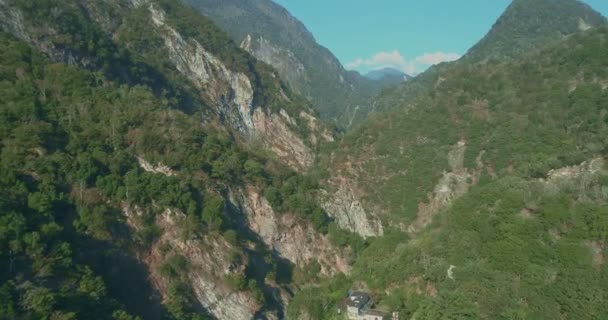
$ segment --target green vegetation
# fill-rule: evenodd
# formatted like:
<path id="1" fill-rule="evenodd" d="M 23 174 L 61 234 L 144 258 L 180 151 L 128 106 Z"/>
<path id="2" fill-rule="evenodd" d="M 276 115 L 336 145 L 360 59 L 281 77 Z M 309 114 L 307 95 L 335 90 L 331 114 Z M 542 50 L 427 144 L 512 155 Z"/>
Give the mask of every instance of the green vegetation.
<path id="1" fill-rule="evenodd" d="M 368 197 L 367 202 L 387 209 L 394 218 L 410 221 L 417 215 L 418 204 L 425 201 L 444 171 L 449 171 L 448 152 L 461 140 L 467 142 L 463 166 L 470 171 L 478 170 L 477 157 L 483 162 L 482 181 L 492 175 L 500 176 L 513 174 L 524 177 L 543 177 L 550 170 L 580 163 L 597 155 L 606 154 L 608 130 L 605 107 L 608 102 L 608 95 L 601 85 L 608 76 L 602 66 L 605 62 L 607 27 L 575 35 L 567 41 L 544 50 L 538 54 L 513 63 L 470 64 L 465 61 L 447 66 L 434 73 L 436 88 L 427 94 L 421 94 L 407 112 L 393 112 L 374 116 L 365 125 L 346 135 L 334 152 L 340 161 L 354 160 L 359 172 L 356 178 L 366 189 Z M 392 97 L 383 97 L 383 101 L 396 102 Z"/>
<path id="2" fill-rule="evenodd" d="M 229 244 L 228 261 L 241 268 L 221 279 L 235 291 L 249 291 L 264 310 L 277 310 L 278 288 L 297 290 L 285 314 L 291 318 L 336 319 L 335 310 L 349 288 L 366 287 L 380 305 L 400 312 L 403 319 L 602 319 L 608 312 L 608 268 L 608 171 L 605 163 L 608 151 L 608 26 L 577 34 L 535 53 L 507 61 L 488 59 L 470 60 L 439 66 L 411 83 L 382 93 L 378 114 L 326 150 L 317 167 L 306 176 L 292 171 L 226 128 L 206 99 L 169 61 L 161 38 L 153 32 L 146 7 L 135 9 L 120 1 L 5 1 L 24 12 L 25 29 L 38 46 L 57 49 L 46 56 L 6 34 L 0 33 L 0 310 L 1 319 L 91 319 L 128 320 L 150 318 L 199 320 L 207 316 L 193 293 L 187 273 L 195 270 L 188 260 L 165 243 L 158 248 L 163 257 L 154 271 L 167 284 L 162 301 L 152 287 L 141 258 L 163 234 L 156 219 L 167 208 L 183 213 L 181 240 L 224 239 Z M 254 185 L 279 214 L 292 213 L 328 237 L 332 244 L 351 254 L 352 274 L 326 279 L 320 275 L 322 264 L 314 261 L 296 271 L 243 227 L 228 198 L 231 189 Z M 244 52 L 210 21 L 171 1 L 154 1 L 167 13 L 167 21 L 186 37 L 197 40 L 232 69 L 246 74 L 254 82 L 255 102 L 275 112 L 283 108 L 295 118 L 308 105 L 285 87 L 272 69 Z M 338 228 L 317 203 L 319 181 L 329 180 L 329 172 L 357 182 L 367 196 L 363 202 L 383 217 L 385 236 L 367 240 Z M 449 171 L 458 174 L 469 173 L 468 192 L 438 211 L 429 227 L 417 232 L 405 232 L 442 176 Z M 517 1 L 496 28 L 505 28 L 507 19 L 518 19 L 525 7 L 533 14 L 549 3 L 567 12 L 574 2 L 562 0 Z M 167 165 L 168 174 L 145 171 L 138 162 Z M 526 51 L 530 45 L 498 43 L 491 46 L 503 54 L 506 46 Z M 343 98 L 329 80 L 318 82 L 338 99 Z M 562 36 L 574 31 L 569 24 L 581 15 L 570 14 L 565 29 L 557 28 Z M 584 163 L 563 173 L 561 178 L 548 173 L 552 170 Z M 293 127 L 305 136 L 307 127 L 298 123 Z M 321 95 L 319 105 L 333 104 Z M 462 158 L 454 154 L 459 141 Z M 585 13 L 589 23 L 594 21 L 592 13 Z M 128 229 L 127 220 L 139 228 Z M 305 52 L 306 44 L 293 50 Z"/>
<path id="3" fill-rule="evenodd" d="M 263 152 L 252 152 L 210 115 L 210 109 L 188 81 L 169 63 L 167 55 L 152 32 L 144 9 L 132 10 L 118 2 L 91 1 L 86 8 L 75 1 L 15 1 L 8 4 L 24 10 L 25 24 L 34 39 L 41 34 L 64 54 L 73 56 L 72 66 L 54 62 L 58 57 L 47 57 L 5 33 L 0 33 L 0 149 L 1 156 L 0 198 L 0 313 L 12 319 L 133 319 L 133 315 L 174 319 L 200 319 L 201 308 L 183 274 L 189 267 L 183 256 L 169 256 L 158 272 L 169 282 L 166 304 L 148 298 L 155 295 L 144 270 L 134 258 L 138 252 L 145 252 L 162 232 L 155 223 L 157 214 L 170 207 L 187 215 L 183 238 L 225 235 L 239 256 L 248 250 L 241 241 L 240 225 L 228 217 L 224 194 L 228 188 L 251 184 L 263 190 L 273 188 L 278 190 L 277 212 L 296 212 L 304 220 L 311 220 L 320 231 L 326 229 L 329 222 L 325 214 L 313 201 L 314 184 L 281 165 Z M 208 21 L 172 2 L 158 1 L 168 12 L 168 18 L 182 32 L 202 42 L 232 68 L 247 73 L 255 82 L 258 101 L 277 112 L 280 93 L 291 95 L 269 67 L 259 63 L 239 49 Z M 250 291 L 261 304 L 265 304 L 264 283 L 257 280 L 259 272 L 278 274 L 276 264 L 269 270 L 253 270 L 246 275 L 244 289 Z M 141 226 L 135 233 L 127 230 L 122 212 L 126 205 L 140 208 L 143 214 L 136 218 Z M 179 174 L 171 176 L 144 171 L 138 164 L 138 156 L 153 164 L 161 162 Z M 279 106 L 294 114 L 308 108 L 296 96 Z M 103 25 L 92 19 L 90 12 L 103 12 L 113 16 Z M 107 28 L 116 32 L 116 38 L 110 37 Z M 124 286 L 124 278 L 129 278 L 130 286 Z M 201 118 L 206 119 L 207 125 L 201 126 Z"/>
<path id="4" fill-rule="evenodd" d="M 403 237 L 389 236 L 376 240 L 356 263 L 353 278 L 368 284 L 374 292 L 381 293 L 380 302 L 400 311 L 407 318 L 414 316 L 432 319 L 472 318 L 497 319 L 545 319 L 566 318 L 589 319 L 600 318 L 608 312 L 603 302 L 607 298 L 605 286 L 608 280 L 606 269 L 598 261 L 607 251 L 594 252 L 593 244 L 606 243 L 608 234 L 607 187 L 602 180 L 607 177 L 605 172 L 600 175 L 587 175 L 574 180 L 563 180 L 557 189 L 541 182 L 527 181 L 517 178 L 504 178 L 473 190 L 455 203 L 428 231 L 418 236 L 417 242 L 409 242 Z M 397 288 L 388 295 L 382 293 L 386 288 Z M 453 279 L 448 277 L 449 266 L 453 266 Z"/>
<path id="5" fill-rule="evenodd" d="M 390 225 L 411 223 L 418 213 L 418 203 L 428 203 L 428 196 L 445 171 L 477 172 L 480 181 L 468 181 L 472 186 L 466 194 L 438 213 L 431 224 L 421 232 L 408 234 L 393 229 L 364 248 L 356 260 L 351 276 L 346 280 L 329 281 L 317 288 L 299 291 L 290 307 L 289 314 L 314 314 L 316 319 L 333 319 L 339 296 L 350 287 L 367 287 L 380 305 L 400 312 L 402 319 L 600 319 L 608 313 L 606 306 L 608 274 L 605 267 L 608 239 L 608 172 L 604 160 L 608 154 L 608 98 L 606 65 L 608 61 L 608 28 L 602 27 L 574 35 L 535 54 L 511 62 L 472 64 L 466 60 L 436 68 L 415 85 L 430 83 L 433 89 L 402 88 L 417 93 L 416 98 L 388 108 L 402 111 L 376 115 L 364 125 L 348 135 L 331 150 L 334 167 L 340 169 L 346 161 L 356 170 L 339 172 L 358 182 L 367 192 L 366 204 L 374 208 L 383 208 Z M 460 140 L 465 142 L 462 168 L 447 156 Z M 585 160 L 586 165 L 561 178 L 549 177 L 550 170 L 582 164 Z M 405 94 L 398 89 L 386 92 L 380 101 L 396 103 Z"/>
<path id="6" fill-rule="evenodd" d="M 606 18 L 582 2 L 569 0 L 514 0 L 505 13 L 501 16 L 487 35 L 467 53 L 466 59 L 474 61 L 481 61 L 489 59 L 512 59 L 539 49 L 550 43 L 561 40 L 566 36 L 589 28 L 596 27 L 606 24 Z"/>
<path id="7" fill-rule="evenodd" d="M 309 100 L 323 119 L 334 122 L 341 128 L 347 128 L 354 124 L 362 122 L 372 110 L 374 98 L 381 90 L 383 83 L 372 81 L 355 72 L 346 71 L 332 53 L 318 44 L 308 30 L 298 21 L 293 18 L 280 5 L 268 0 L 252 2 L 233 0 L 186 0 L 185 2 L 198 9 L 227 31 L 235 42 L 240 43 L 250 34 L 252 38 L 251 48 L 255 55 L 262 60 L 273 64 L 282 78 L 297 92 Z M 267 53 L 269 45 L 278 48 L 279 52 L 269 58 Z M 266 39 L 262 45 L 257 44 L 260 37 Z"/>

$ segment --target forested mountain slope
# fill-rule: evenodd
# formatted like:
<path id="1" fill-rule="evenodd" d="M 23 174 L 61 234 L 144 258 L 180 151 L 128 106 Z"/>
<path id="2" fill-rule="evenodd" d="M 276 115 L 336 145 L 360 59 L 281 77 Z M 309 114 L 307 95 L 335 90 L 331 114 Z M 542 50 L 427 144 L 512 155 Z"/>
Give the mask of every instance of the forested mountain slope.
<path id="1" fill-rule="evenodd" d="M 318 142 L 333 139 L 305 102 L 283 85 L 275 70 L 241 50 L 209 20 L 174 1 L 1 0 L 0 9 L 0 119 L 0 222 L 0 314 L 11 319 L 142 319 L 232 319 L 281 318 L 293 290 L 303 283 L 348 270 L 350 248 L 333 246 L 329 236 L 343 232 L 330 225 L 326 213 L 316 202 L 319 187 L 313 178 L 299 174 L 312 164 Z"/>
<path id="2" fill-rule="evenodd" d="M 417 99 L 428 94 L 433 90 L 440 73 L 449 65 L 459 64 L 484 63 L 497 60 L 502 62 L 528 55 L 537 55 L 539 50 L 552 43 L 563 40 L 569 35 L 606 24 L 606 18 L 589 6 L 577 0 L 515 0 L 507 8 L 484 38 L 471 48 L 463 58 L 456 62 L 437 65 L 404 84 L 400 86 L 386 89 L 377 99 L 376 110 L 380 112 L 387 111 L 406 110 L 419 102 Z"/>
<path id="3" fill-rule="evenodd" d="M 291 94 L 271 68 L 241 50 L 219 29 L 210 21 L 179 4 L 152 5 L 146 1 L 137 1 L 137 7 L 126 1 L 108 3 L 95 1 L 81 3 L 67 2 L 60 6 L 49 0 L 38 2 L 5 0 L 2 23 L 5 29 L 50 55 L 54 60 L 101 72 L 110 81 L 147 85 L 166 99 L 174 99 L 181 109 L 191 113 L 200 113 L 203 120 L 218 119 L 231 130 L 241 135 L 257 139 L 294 167 L 304 168 L 310 165 L 314 157 L 311 148 L 320 132 L 311 129 L 311 125 L 322 131 L 321 125 L 316 125 L 312 111 L 303 99 Z"/>
<path id="4" fill-rule="evenodd" d="M 466 58 L 476 62 L 494 58 L 499 59 L 515 58 L 519 56 L 541 48 L 549 43 L 563 39 L 567 35 L 599 26 L 606 23 L 606 18 L 587 5 L 577 0 L 514 0 L 504 13 L 497 21 L 487 35 L 466 54 Z"/>
<path id="5" fill-rule="evenodd" d="M 480 64 L 460 62 L 444 66 L 428 79 L 434 86 L 406 111 L 378 114 L 358 130 L 347 135 L 325 159 L 331 168 L 329 182 L 347 180 L 361 189 L 364 206 L 384 220 L 385 236 L 373 241 L 356 262 L 351 277 L 330 282 L 323 288 L 300 293 L 291 305 L 290 314 L 315 314 L 314 318 L 332 318 L 314 306 L 333 304 L 338 292 L 350 287 L 368 288 L 388 309 L 399 310 L 404 319 L 597 319 L 608 313 L 606 307 L 608 274 L 605 266 L 608 238 L 608 186 L 606 160 L 608 153 L 608 27 L 601 27 L 573 35 L 534 54 L 518 58 L 511 62 L 490 61 Z"/>
<path id="6" fill-rule="evenodd" d="M 368 113 L 373 110 L 373 99 L 384 85 L 368 79 L 355 72 L 348 72 L 330 51 L 318 44 L 306 27 L 282 7 L 271 0 L 254 0 L 250 1 L 234 0 L 184 0 L 213 20 L 231 35 L 234 40 L 243 48 L 259 59 L 275 67 L 283 78 L 290 84 L 292 88 L 310 100 L 323 119 L 335 120 L 340 127 L 348 127 L 365 119 Z"/>
<path id="7" fill-rule="evenodd" d="M 525 51 L 505 52 L 501 41 L 484 41 L 483 56 L 440 65 L 404 85 L 383 93 L 377 100 L 381 110 L 338 141 L 316 115 L 308 101 L 282 82 L 283 72 L 253 57 L 262 57 L 244 42 L 245 51 L 209 19 L 187 6 L 171 0 L 0 0 L 0 318 L 17 319 L 341 319 L 335 310 L 350 288 L 369 291 L 382 309 L 400 312 L 400 319 L 602 319 L 608 312 L 608 211 L 608 26 L 571 28 L 572 18 L 583 17 L 587 26 L 603 20 L 573 0 L 515 0 L 508 12 L 516 10 L 521 23 L 543 21 L 554 30 L 550 17 L 532 3 L 553 10 L 569 24 L 557 38 L 516 47 Z M 307 43 L 287 50 L 307 52 L 312 37 L 284 10 L 268 1 L 196 2 L 209 10 L 225 10 L 226 27 L 233 38 L 249 40 L 241 24 L 265 29 L 290 24 Z M 336 86 L 336 102 L 353 98 Z M 509 59 L 494 59 L 496 52 L 508 55 Z M 539 39 L 536 32 L 522 32 L 532 39 Z"/>

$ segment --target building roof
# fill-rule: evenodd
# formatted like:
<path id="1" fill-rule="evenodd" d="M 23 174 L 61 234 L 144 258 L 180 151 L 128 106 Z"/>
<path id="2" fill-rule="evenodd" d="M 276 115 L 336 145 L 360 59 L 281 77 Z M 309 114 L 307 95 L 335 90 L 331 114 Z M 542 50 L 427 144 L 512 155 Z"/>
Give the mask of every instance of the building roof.
<path id="1" fill-rule="evenodd" d="M 360 308 L 364 307 L 370 300 L 370 296 L 367 293 L 363 292 L 358 292 L 354 291 L 356 292 L 351 292 L 348 297 L 347 300 L 346 304 L 349 306 L 353 307 Z"/>

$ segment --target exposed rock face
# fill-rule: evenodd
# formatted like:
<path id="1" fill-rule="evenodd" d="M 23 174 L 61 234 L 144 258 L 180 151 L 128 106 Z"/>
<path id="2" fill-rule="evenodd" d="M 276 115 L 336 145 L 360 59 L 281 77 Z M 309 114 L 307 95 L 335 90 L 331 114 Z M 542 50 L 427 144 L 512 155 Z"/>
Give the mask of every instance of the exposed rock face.
<path id="1" fill-rule="evenodd" d="M 197 89 L 199 94 L 210 103 L 215 113 L 229 128 L 242 136 L 260 141 L 267 148 L 275 152 L 280 160 L 297 170 L 303 170 L 309 167 L 314 159 L 314 154 L 310 146 L 317 142 L 317 136 L 321 135 L 326 139 L 331 136 L 322 131 L 322 126 L 315 130 L 311 129 L 310 141 L 306 141 L 298 132 L 298 121 L 293 120 L 296 114 L 290 116 L 284 111 L 286 117 L 272 112 L 263 106 L 255 105 L 256 90 L 251 79 L 244 73 L 231 70 L 222 62 L 221 57 L 216 57 L 195 40 L 184 37 L 168 24 L 163 10 L 146 0 L 122 0 L 114 3 L 124 16 L 113 16 L 102 8 L 97 2 L 83 1 L 83 8 L 88 16 L 110 36 L 115 36 L 125 17 L 133 7 L 145 6 L 149 9 L 151 21 L 155 27 L 151 32 L 156 32 L 163 38 L 168 54 L 168 58 L 178 71 L 188 78 Z M 100 66 L 97 57 L 91 57 L 66 47 L 55 45 L 58 36 L 54 25 L 41 27 L 32 25 L 31 21 L 25 21 L 22 13 L 13 5 L 4 0 L 0 0 L 0 28 L 23 40 L 47 54 L 52 60 L 81 67 L 86 69 L 97 70 Z M 290 100 L 285 93 L 279 95 L 287 104 Z"/>
<path id="2" fill-rule="evenodd" d="M 552 170 L 548 173 L 548 182 L 554 181 L 553 182 L 557 181 L 561 179 L 571 179 L 578 178 L 585 175 L 593 175 L 599 172 L 603 169 L 604 165 L 604 160 L 601 158 L 596 158 L 589 161 L 584 162 L 578 166 L 574 166 L 568 167 Z"/>
<path id="3" fill-rule="evenodd" d="M 253 319 L 260 306 L 249 292 L 235 292 L 223 281 L 226 275 L 244 272 L 244 266 L 233 263 L 231 258 L 232 246 L 221 237 L 210 234 L 204 236 L 200 239 L 184 239 L 183 226 L 185 222 L 185 215 L 178 211 L 167 209 L 157 217 L 157 225 L 162 231 L 160 236 L 144 259 L 150 271 L 153 283 L 165 300 L 168 298 L 169 281 L 158 272 L 169 255 L 180 255 L 188 260 L 188 268 L 184 276 L 188 281 L 198 302 L 217 319 L 227 319 L 244 320 Z M 135 229 L 139 228 L 134 217 L 140 209 L 125 206 L 123 210 L 128 219 L 129 224 Z M 165 249 L 170 247 L 170 253 Z"/>
<path id="4" fill-rule="evenodd" d="M 556 194 L 562 192 L 567 188 L 571 191 L 576 191 L 586 198 L 591 199 L 604 200 L 608 199 L 608 187 L 598 185 L 594 182 L 601 173 L 605 174 L 605 159 L 598 157 L 584 162 L 579 165 L 552 170 L 547 175 L 547 179 L 539 179 L 544 187 L 546 193 Z"/>
<path id="5" fill-rule="evenodd" d="M 309 99 L 323 120 L 336 120 L 338 124 L 346 126 L 350 120 L 361 121 L 374 109 L 374 98 L 380 91 L 383 84 L 367 79 L 359 74 L 346 70 L 331 52 L 317 43 L 314 37 L 305 26 L 275 1 L 267 0 L 244 1 L 240 0 L 182 0 L 208 17 L 230 34 L 234 41 L 256 58 L 274 67 L 283 80 L 296 92 Z"/>
<path id="6" fill-rule="evenodd" d="M 283 116 L 271 113 L 258 106 L 254 106 L 254 90 L 250 80 L 245 74 L 231 71 L 216 57 L 203 48 L 197 41 L 191 39 L 187 41 L 175 30 L 165 23 L 164 13 L 151 4 L 150 10 L 153 21 L 163 38 L 170 55 L 170 59 L 179 71 L 189 78 L 206 97 L 215 103 L 216 111 L 235 129 L 245 135 L 257 137 L 281 159 L 294 169 L 304 169 L 309 167 L 315 158 L 313 152 L 291 128 L 296 123 L 287 115 Z"/>
<path id="7" fill-rule="evenodd" d="M 166 176 L 176 176 L 176 172 L 174 171 L 169 167 L 161 163 L 159 163 L 155 166 L 145 160 L 145 159 L 141 157 L 137 157 L 138 162 L 141 168 L 146 171 L 148 172 L 162 174 Z"/>
<path id="8" fill-rule="evenodd" d="M 246 75 L 229 70 L 220 60 L 206 50 L 195 40 L 186 40 L 174 29 L 165 22 L 165 13 L 151 4 L 149 8 L 152 20 L 157 27 L 160 34 L 165 41 L 165 45 L 169 52 L 169 57 L 178 70 L 187 77 L 209 98 L 219 104 L 217 109 L 223 117 L 228 118 L 230 123 L 237 129 L 243 133 L 250 133 L 253 129 L 253 115 L 254 111 L 253 102 L 254 91 L 250 82 Z"/>
<path id="9" fill-rule="evenodd" d="M 359 199 L 355 194 L 352 187 L 346 183 L 342 183 L 334 194 L 330 195 L 326 195 L 326 200 L 321 204 L 328 214 L 335 219 L 338 225 L 342 228 L 358 234 L 365 238 L 379 236 L 383 235 L 383 228 L 381 222 L 376 216 L 367 213 Z"/>
<path id="10" fill-rule="evenodd" d="M 4 0 L 0 0 L 0 28 L 4 30 L 29 43 L 31 40 L 23 24 L 23 19 L 21 14 L 19 11 L 9 7 Z"/>
<path id="11" fill-rule="evenodd" d="M 260 60 L 274 67 L 281 74 L 294 90 L 300 93 L 298 84 L 303 81 L 308 81 L 306 70 L 302 63 L 293 52 L 287 49 L 276 46 L 270 41 L 261 36 L 253 40 L 252 37 L 249 33 L 241 43 L 241 48 L 247 51 Z"/>
<path id="12" fill-rule="evenodd" d="M 295 132 L 289 128 L 289 120 L 286 120 L 283 116 L 275 114 L 268 114 L 261 109 L 257 109 L 253 116 L 254 127 L 258 135 L 261 136 L 263 143 L 277 155 L 281 160 L 292 168 L 298 170 L 302 170 L 310 167 L 314 160 L 315 156 L 313 152 Z"/>
<path id="13" fill-rule="evenodd" d="M 42 52 L 50 56 L 53 60 L 69 64 L 76 64 L 76 60 L 69 52 L 56 48 L 53 43 L 46 38 L 47 34 L 51 34 L 52 30 L 45 30 L 36 35 L 32 34 L 24 21 L 23 15 L 18 9 L 11 5 L 7 4 L 7 0 L 0 0 L 0 29 L 37 48 Z M 83 60 L 83 65 L 87 65 L 87 62 Z"/>
<path id="14" fill-rule="evenodd" d="M 138 7 L 147 3 L 150 0 L 130 0 L 131 3 L 134 7 Z"/>
<path id="15" fill-rule="evenodd" d="M 326 236 L 321 235 L 314 231 L 311 225 L 300 221 L 292 214 L 287 214 L 280 216 L 273 210 L 267 200 L 261 195 L 257 189 L 251 186 L 247 186 L 243 189 L 233 190 L 231 194 L 231 201 L 247 215 L 248 228 L 258 234 L 266 245 L 297 266 L 302 267 L 313 261 L 318 261 L 322 268 L 322 273 L 328 275 L 334 274 L 337 272 L 348 273 L 350 269 L 349 265 L 337 249 L 332 246 Z"/>
<path id="16" fill-rule="evenodd" d="M 331 142 L 335 141 L 335 140 L 331 132 L 327 128 L 320 124 L 319 119 L 301 110 L 299 117 L 306 120 L 308 126 L 312 132 L 317 132 L 320 134 L 320 138 L 326 142 Z M 311 138 L 313 144 L 317 144 L 317 135 L 312 135 Z"/>
<path id="17" fill-rule="evenodd" d="M 469 170 L 464 167 L 464 158 L 466 147 L 466 141 L 461 141 L 453 147 L 448 154 L 448 162 L 451 168 L 451 172 L 444 172 L 443 177 L 439 180 L 432 193 L 428 194 L 428 202 L 419 204 L 417 217 L 413 223 L 407 228 L 408 232 L 413 233 L 418 232 L 431 223 L 435 215 L 440 211 L 450 206 L 453 201 L 467 193 L 471 185 L 477 184 L 479 175 L 483 166 L 481 159 L 483 152 L 478 156 L 477 161 L 478 168 L 475 170 Z"/>

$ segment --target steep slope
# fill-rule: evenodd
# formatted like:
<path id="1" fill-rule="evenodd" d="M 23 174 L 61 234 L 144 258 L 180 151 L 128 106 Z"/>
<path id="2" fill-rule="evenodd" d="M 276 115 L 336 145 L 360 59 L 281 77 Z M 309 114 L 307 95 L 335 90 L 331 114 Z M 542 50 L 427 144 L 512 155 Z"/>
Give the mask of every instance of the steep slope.
<path id="1" fill-rule="evenodd" d="M 337 304 L 336 292 L 353 286 L 365 288 L 375 295 L 380 304 L 399 311 L 404 318 L 540 319 L 599 318 L 608 311 L 602 302 L 607 298 L 605 264 L 607 233 L 608 180 L 605 162 L 608 154 L 608 74 L 605 67 L 608 63 L 608 27 L 602 27 L 573 35 L 536 53 L 509 62 L 491 61 L 481 64 L 457 63 L 440 68 L 427 80 L 433 83 L 432 89 L 404 112 L 378 114 L 358 130 L 347 135 L 324 160 L 331 169 L 330 183 L 347 180 L 361 190 L 364 207 L 380 215 L 385 227 L 385 236 L 373 241 L 354 265 L 352 278 L 336 280 L 319 289 L 301 292 L 290 309 L 290 315 L 311 315 L 316 319 L 331 318 L 332 314 L 320 312 L 315 306 Z"/>
<path id="2" fill-rule="evenodd" d="M 2 5 L 7 19 L 3 19 L 4 28 L 25 41 L 39 48 L 57 61 L 81 66 L 91 70 L 100 70 L 112 81 L 147 85 L 168 99 L 176 99 L 183 110 L 200 113 L 204 122 L 218 119 L 235 133 L 249 139 L 258 140 L 291 166 L 298 169 L 304 169 L 312 163 L 314 143 L 320 138 L 328 136 L 321 125 L 310 128 L 313 113 L 304 100 L 289 92 L 270 68 L 243 52 L 209 21 L 179 5 L 155 6 L 146 1 L 139 1 L 136 8 L 126 1 L 110 5 L 97 2 L 85 2 L 81 7 L 68 3 L 52 11 L 53 0 L 34 5 L 27 1 L 8 2 Z M 128 69 L 123 68 L 123 64 L 130 64 Z"/>
<path id="3" fill-rule="evenodd" d="M 400 110 L 404 111 L 416 105 L 430 93 L 441 79 L 440 74 L 451 66 L 459 64 L 482 63 L 492 60 L 510 60 L 518 58 L 524 55 L 535 54 L 542 48 L 553 42 L 557 42 L 574 33 L 606 24 L 606 20 L 601 14 L 577 0 L 514 0 L 493 26 L 486 36 L 470 49 L 464 57 L 458 61 L 433 66 L 426 71 L 401 86 L 386 89 L 377 99 L 375 110 L 380 112 Z"/>
<path id="4" fill-rule="evenodd" d="M 379 92 L 380 86 L 356 73 L 346 71 L 337 59 L 330 51 L 316 43 L 315 39 L 302 23 L 292 16 L 281 6 L 269 0 L 242 1 L 238 0 L 183 0 L 212 19 L 225 30 L 246 50 L 259 59 L 275 67 L 279 73 L 289 84 L 296 91 L 309 99 L 324 119 L 334 120 L 343 127 L 362 120 L 372 109 L 374 95 Z"/>
<path id="5" fill-rule="evenodd" d="M 577 0 L 514 0 L 504 13 L 498 20 L 487 35 L 467 53 L 466 57 L 474 61 L 480 61 L 494 58 L 498 59 L 511 58 L 536 50 L 551 42 L 562 39 L 566 36 L 579 31 L 583 31 L 606 23 L 606 19 L 600 14 L 587 5 Z"/>
<path id="6" fill-rule="evenodd" d="M 316 202 L 319 186 L 299 172 L 309 167 L 318 141 L 332 138 L 310 110 L 307 103 L 284 87 L 273 69 L 244 52 L 206 18 L 173 1 L 130 1 L 64 0 L 26 1 L 0 0 L 0 14 L 0 140 L 1 165 L 0 236 L 0 313 L 12 318 L 95 319 L 134 319 L 131 315 L 151 319 L 224 319 L 283 318 L 284 309 L 300 279 L 315 269 L 314 280 L 348 270 L 349 247 L 333 245 L 327 234 L 332 227 L 325 212 Z"/>

